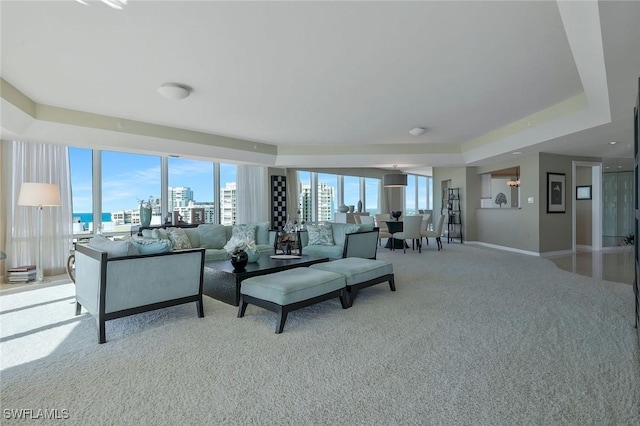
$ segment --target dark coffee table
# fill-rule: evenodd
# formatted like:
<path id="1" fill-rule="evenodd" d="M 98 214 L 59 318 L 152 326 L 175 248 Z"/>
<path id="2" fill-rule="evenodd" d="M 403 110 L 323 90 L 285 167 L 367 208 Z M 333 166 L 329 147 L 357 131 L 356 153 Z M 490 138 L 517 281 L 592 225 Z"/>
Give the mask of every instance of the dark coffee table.
<path id="1" fill-rule="evenodd" d="M 262 254 L 258 262 L 252 263 L 248 263 L 244 269 L 240 271 L 235 271 L 229 260 L 218 261 L 205 263 L 203 283 L 203 294 L 234 306 L 239 305 L 241 283 L 244 279 L 256 276 L 268 274 L 298 267 L 305 267 L 317 263 L 329 261 L 327 257 L 317 257 L 306 255 L 301 255 L 301 257 L 296 259 L 271 259 L 270 257 L 273 253 Z"/>

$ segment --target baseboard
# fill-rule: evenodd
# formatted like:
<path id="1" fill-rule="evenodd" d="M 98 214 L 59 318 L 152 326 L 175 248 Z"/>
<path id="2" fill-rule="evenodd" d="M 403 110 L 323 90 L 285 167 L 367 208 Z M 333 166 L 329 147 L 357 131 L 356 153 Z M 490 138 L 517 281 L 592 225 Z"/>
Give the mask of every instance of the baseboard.
<path id="1" fill-rule="evenodd" d="M 587 251 L 593 251 L 593 249 L 591 245 L 580 245 L 576 244 L 576 250 Z"/>
<path id="2" fill-rule="evenodd" d="M 539 257 L 540 253 L 519 249 L 511 247 L 492 244 L 483 242 L 475 241 L 465 241 L 465 244 L 479 245 L 482 246 L 501 250 L 513 252 L 521 254 L 529 255 Z"/>
<path id="3" fill-rule="evenodd" d="M 542 257 L 548 257 L 561 256 L 572 255 L 574 254 L 572 250 L 560 250 L 556 251 L 544 252 L 539 255 Z"/>

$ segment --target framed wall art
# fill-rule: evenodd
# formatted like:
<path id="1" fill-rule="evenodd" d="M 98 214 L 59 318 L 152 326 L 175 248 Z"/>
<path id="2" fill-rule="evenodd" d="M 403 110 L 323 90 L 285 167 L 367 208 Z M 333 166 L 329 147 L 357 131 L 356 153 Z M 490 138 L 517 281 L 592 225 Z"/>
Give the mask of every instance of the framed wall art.
<path id="1" fill-rule="evenodd" d="M 590 185 L 584 185 L 582 186 L 576 186 L 576 200 L 591 200 L 592 198 L 592 186 Z"/>
<path id="2" fill-rule="evenodd" d="M 547 213 L 566 213 L 566 175 L 558 173 L 551 173 L 547 172 Z"/>
<path id="3" fill-rule="evenodd" d="M 205 222 L 205 209 L 203 208 L 191 208 L 190 212 L 191 214 L 191 223 L 194 224 L 204 224 Z"/>

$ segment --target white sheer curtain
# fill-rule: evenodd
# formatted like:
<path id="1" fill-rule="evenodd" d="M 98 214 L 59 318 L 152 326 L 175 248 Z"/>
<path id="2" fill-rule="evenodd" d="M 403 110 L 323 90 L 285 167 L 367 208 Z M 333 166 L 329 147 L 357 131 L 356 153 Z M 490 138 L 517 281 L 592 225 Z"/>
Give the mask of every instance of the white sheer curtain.
<path id="1" fill-rule="evenodd" d="M 269 192 L 268 172 L 266 167 L 249 165 L 238 165 L 237 170 L 237 174 L 236 223 L 242 224 L 269 221 L 269 200 L 268 196 Z"/>
<path id="2" fill-rule="evenodd" d="M 10 167 L 6 199 L 6 219 L 7 227 L 6 232 L 7 266 L 16 266 L 24 264 L 35 264 L 38 238 L 37 233 L 38 207 L 17 206 L 21 183 L 26 182 L 52 183 L 59 185 L 61 196 L 61 207 L 44 207 L 42 211 L 42 267 L 45 275 L 52 275 L 64 273 L 72 242 L 72 215 L 69 158 L 67 146 L 38 144 L 15 141 L 9 143 L 2 142 L 5 149 L 3 168 Z M 10 145 L 9 149 L 4 144 Z"/>

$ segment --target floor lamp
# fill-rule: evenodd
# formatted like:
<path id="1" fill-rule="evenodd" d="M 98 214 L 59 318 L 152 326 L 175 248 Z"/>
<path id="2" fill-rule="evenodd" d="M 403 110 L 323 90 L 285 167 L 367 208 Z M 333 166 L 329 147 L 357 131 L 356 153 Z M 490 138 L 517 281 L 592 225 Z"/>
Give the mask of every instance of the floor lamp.
<path id="1" fill-rule="evenodd" d="M 38 207 L 37 227 L 38 245 L 36 260 L 36 281 L 44 281 L 42 265 L 42 208 L 48 206 L 60 206 L 60 193 L 59 186 L 55 184 L 35 183 L 26 182 L 21 184 L 18 201 L 18 205 L 23 206 L 31 206 Z"/>

